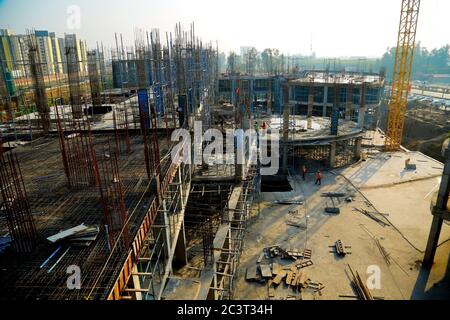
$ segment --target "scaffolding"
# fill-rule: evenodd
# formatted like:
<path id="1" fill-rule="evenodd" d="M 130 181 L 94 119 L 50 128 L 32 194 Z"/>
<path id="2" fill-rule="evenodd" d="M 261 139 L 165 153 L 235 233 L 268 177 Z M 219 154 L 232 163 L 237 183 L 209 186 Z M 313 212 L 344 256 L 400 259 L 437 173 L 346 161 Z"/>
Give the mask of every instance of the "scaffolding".
<path id="1" fill-rule="evenodd" d="M 123 183 L 121 179 L 118 158 L 118 149 L 115 150 L 111 148 L 110 142 L 108 140 L 108 144 L 103 145 L 100 161 L 101 173 L 96 169 L 96 173 L 101 199 L 104 218 L 104 223 L 107 233 L 107 237 L 109 241 L 109 248 L 112 248 L 119 238 L 121 242 L 120 245 L 126 248 L 129 246 L 129 235 L 127 223 L 127 213 L 125 203 L 125 199 Z M 94 163 L 94 168 L 99 168 L 98 165 Z"/>
<path id="2" fill-rule="evenodd" d="M 91 185 L 95 183 L 94 165 L 92 155 L 92 146 L 89 138 L 90 132 L 90 124 L 83 119 L 72 119 L 71 114 L 64 114 L 60 116 L 59 108 L 56 105 L 57 123 L 59 142 L 64 169 L 68 184 L 72 188 L 80 188 Z"/>
<path id="3" fill-rule="evenodd" d="M 141 294 L 147 299 L 160 298 L 174 259 L 173 249 L 184 236 L 184 212 L 191 189 L 193 166 L 171 158 L 172 145 L 169 140 L 172 129 L 188 124 L 188 115 L 209 117 L 208 104 L 212 102 L 217 81 L 217 67 L 218 51 L 196 38 L 193 24 L 189 33 L 180 31 L 182 26 L 177 25 L 176 38 L 172 43 L 172 34 L 166 34 L 166 47 L 154 31 L 132 51 L 126 52 L 120 38 L 121 47 L 111 54 L 111 61 L 118 60 L 127 74 L 127 84 L 122 82 L 120 88 L 129 90 L 111 110 L 113 129 L 97 125 L 87 110 L 83 110 L 88 98 L 85 94 L 90 86 L 93 109 L 103 103 L 102 91 L 106 86 L 103 50 L 89 51 L 86 70 L 80 54 L 80 44 L 75 35 L 66 35 L 64 61 L 51 66 L 31 50 L 21 66 L 24 70 L 23 76 L 15 80 L 20 86 L 19 98 L 28 106 L 32 106 L 33 94 L 39 93 L 40 105 L 36 106 L 40 114 L 33 120 L 48 119 L 48 135 L 18 149 L 17 159 L 27 167 L 23 183 L 29 192 L 29 212 L 33 212 L 39 234 L 44 238 L 83 223 L 101 228 L 97 240 L 88 247 L 74 248 L 62 243 L 59 256 L 56 246 L 40 240 L 26 262 L 16 263 L 14 256 L 9 255 L 1 258 L 1 264 L 9 269 L 15 268 L 15 273 L 2 273 L 0 277 L 3 287 L 2 296 L 46 299 L 119 299 Z M 64 276 L 69 265 L 78 265 L 83 270 L 82 290 L 75 292 L 67 289 Z M 204 252 L 211 252 L 214 229 L 209 228 Z M 147 93 L 144 105 L 132 92 L 137 87 Z M 129 130 L 130 105 L 135 120 L 140 120 L 134 131 Z M 50 75 L 41 68 L 67 69 L 65 73 Z M 153 288 L 143 291 L 131 280 L 138 276 L 143 288 Z M 56 262 L 47 268 L 44 262 L 56 255 Z M 185 96 L 186 109 L 176 104 Z M 133 76 L 140 81 L 138 85 L 130 84 Z M 29 120 L 29 132 L 34 138 L 34 133 Z M 13 119 L 13 128 L 22 130 Z M 46 105 L 48 116 L 41 115 Z M 27 73 L 33 75 L 34 81 L 27 77 Z M 130 265 L 138 271 L 130 272 Z M 29 35 L 34 42 L 35 35 Z M 24 116 L 20 123 L 25 124 Z"/>
<path id="4" fill-rule="evenodd" d="M 12 152 L 4 153 L 2 145 L 0 148 L 0 185 L 2 197 L 1 210 L 6 217 L 9 232 L 15 251 L 19 253 L 30 253 L 34 248 L 37 241 L 37 234 L 28 199 L 17 155 Z"/>

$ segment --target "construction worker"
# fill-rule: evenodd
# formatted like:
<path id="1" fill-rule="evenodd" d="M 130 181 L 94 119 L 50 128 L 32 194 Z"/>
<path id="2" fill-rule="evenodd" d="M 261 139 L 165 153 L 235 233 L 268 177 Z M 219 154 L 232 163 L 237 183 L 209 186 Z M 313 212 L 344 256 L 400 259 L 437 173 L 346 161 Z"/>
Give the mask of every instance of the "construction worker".
<path id="1" fill-rule="evenodd" d="M 262 130 L 267 130 L 268 128 L 268 126 L 266 122 L 263 122 L 262 127 L 261 125 Z"/>
<path id="2" fill-rule="evenodd" d="M 314 184 L 318 185 L 321 185 L 322 183 L 323 175 L 319 169 L 316 174 L 316 183 Z"/>
<path id="3" fill-rule="evenodd" d="M 306 181 L 306 177 L 308 170 L 306 166 L 304 164 L 302 167 L 302 177 L 303 181 Z"/>

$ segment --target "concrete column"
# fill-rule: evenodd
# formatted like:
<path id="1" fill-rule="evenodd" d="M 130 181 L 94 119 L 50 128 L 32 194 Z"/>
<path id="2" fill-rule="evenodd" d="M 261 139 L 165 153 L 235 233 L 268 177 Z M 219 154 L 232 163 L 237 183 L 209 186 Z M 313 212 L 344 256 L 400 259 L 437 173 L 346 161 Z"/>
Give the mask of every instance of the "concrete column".
<path id="1" fill-rule="evenodd" d="M 236 79 L 234 78 L 230 78 L 231 86 L 231 104 L 235 104 L 236 100 Z"/>
<path id="2" fill-rule="evenodd" d="M 335 164 L 336 156 L 336 142 L 331 142 L 330 146 L 330 150 L 329 161 L 330 168 L 334 168 Z"/>
<path id="3" fill-rule="evenodd" d="M 314 99 L 314 95 L 309 95 L 308 100 L 307 120 L 307 129 L 310 130 L 312 129 L 312 117 L 313 113 Z"/>
<path id="4" fill-rule="evenodd" d="M 348 121 L 352 120 L 351 119 L 353 103 L 353 89 L 352 85 L 349 85 L 347 89 L 347 101 L 346 106 L 345 119 Z"/>
<path id="5" fill-rule="evenodd" d="M 162 211 L 160 211 L 161 216 L 162 220 L 161 223 L 163 230 L 163 236 L 165 247 L 165 252 L 164 252 L 167 258 L 171 256 L 172 254 L 171 250 L 172 244 L 169 224 L 170 226 L 169 219 L 167 213 L 167 209 L 166 200 L 162 200 Z"/>
<path id="6" fill-rule="evenodd" d="M 188 261 L 187 255 L 186 244 L 185 232 L 184 223 L 183 223 L 177 240 L 174 255 L 174 259 L 173 264 L 179 267 L 183 267 L 183 266 L 187 265 Z"/>
<path id="7" fill-rule="evenodd" d="M 268 82 L 269 80 L 268 95 L 268 99 L 267 104 L 268 114 L 271 115 L 272 115 L 272 111 L 273 107 L 272 102 L 272 79 L 269 75 Z"/>
<path id="8" fill-rule="evenodd" d="M 358 121 L 358 126 L 361 128 L 365 127 L 364 126 L 366 110 L 366 83 L 363 83 L 362 87 L 361 88 L 361 102 L 359 110 Z"/>
<path id="9" fill-rule="evenodd" d="M 284 89 L 284 103 L 283 124 L 283 173 L 287 174 L 288 170 L 288 151 L 289 129 L 290 112 L 289 99 L 289 90 L 288 85 L 285 85 L 283 89 Z"/>
<path id="10" fill-rule="evenodd" d="M 433 212 L 434 216 L 429 236 L 426 250 L 424 258 L 423 265 L 426 268 L 431 268 L 433 264 L 434 258 L 437 248 L 441 230 L 443 222 L 443 216 L 437 215 L 437 212 Z M 445 154 L 446 159 L 446 163 L 444 169 L 444 173 L 442 178 L 435 209 L 440 212 L 445 212 L 448 210 L 447 205 L 449 197 L 450 189 L 450 148 L 448 148 Z"/>
<path id="11" fill-rule="evenodd" d="M 357 159 L 361 159 L 362 153 L 362 143 L 363 139 L 364 138 L 360 137 L 356 139 L 355 150 L 355 158 Z"/>
<path id="12" fill-rule="evenodd" d="M 434 216 L 433 219 L 428 240 L 424 258 L 423 263 L 423 267 L 428 269 L 432 269 L 431 268 L 433 264 L 435 255 L 437 248 L 440 235 L 443 223 L 443 219 L 442 218 L 438 216 Z"/>
<path id="13" fill-rule="evenodd" d="M 242 182 L 244 179 L 245 164 L 246 160 L 245 145 L 245 138 L 243 132 L 238 132 L 236 135 L 235 161 L 235 178 L 237 182 Z"/>
<path id="14" fill-rule="evenodd" d="M 324 88 L 324 94 L 323 109 L 323 113 L 322 117 L 326 117 L 328 101 L 328 88 L 326 85 Z"/>

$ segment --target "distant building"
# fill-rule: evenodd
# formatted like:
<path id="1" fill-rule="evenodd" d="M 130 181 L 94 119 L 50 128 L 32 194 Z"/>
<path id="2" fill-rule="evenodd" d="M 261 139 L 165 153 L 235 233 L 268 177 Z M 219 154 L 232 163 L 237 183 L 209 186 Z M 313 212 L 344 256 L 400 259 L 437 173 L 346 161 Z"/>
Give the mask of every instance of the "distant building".
<path id="1" fill-rule="evenodd" d="M 14 35 L 9 29 L 0 29 L 0 69 L 5 79 L 9 73 L 12 77 L 17 78 L 27 76 L 25 65 L 28 64 L 28 54 L 29 46 L 28 35 Z M 33 33 L 36 39 L 37 49 L 39 53 L 39 57 L 44 76 L 51 76 L 57 74 L 67 74 L 67 63 L 65 46 L 65 42 L 64 38 L 57 37 L 56 33 L 45 30 L 37 30 Z M 74 34 L 75 37 L 77 57 L 79 67 L 79 71 L 83 74 L 87 73 L 87 47 L 84 41 L 78 40 Z"/>
<path id="2" fill-rule="evenodd" d="M 244 47 L 240 47 L 240 56 L 243 57 L 247 55 L 253 48 L 254 47 L 248 46 L 242 46 Z"/>
<path id="3" fill-rule="evenodd" d="M 39 31 L 35 31 L 36 42 L 37 44 L 37 49 L 39 53 L 39 58 L 42 65 L 42 70 L 44 75 L 55 75 L 55 58 L 54 60 L 52 41 L 49 35 L 48 31 L 41 30 Z"/>
<path id="4" fill-rule="evenodd" d="M 55 73 L 60 74 L 64 73 L 63 62 L 62 56 L 63 54 L 60 47 L 60 42 L 55 33 L 54 32 L 50 33 L 49 32 L 50 41 L 51 39 L 52 50 L 55 68 Z"/>

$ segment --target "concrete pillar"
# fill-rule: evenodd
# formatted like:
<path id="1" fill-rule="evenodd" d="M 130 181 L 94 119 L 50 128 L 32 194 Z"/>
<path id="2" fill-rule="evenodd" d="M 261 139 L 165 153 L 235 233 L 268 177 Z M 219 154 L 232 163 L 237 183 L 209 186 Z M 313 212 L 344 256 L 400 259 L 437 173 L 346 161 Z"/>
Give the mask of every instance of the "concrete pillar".
<path id="1" fill-rule="evenodd" d="M 428 269 L 432 269 L 431 268 L 433 264 L 435 255 L 437 248 L 440 235 L 443 223 L 443 219 L 442 218 L 438 216 L 434 216 L 433 219 L 428 240 L 424 258 L 423 263 L 423 267 Z"/>
<path id="2" fill-rule="evenodd" d="M 271 115 L 272 115 L 272 107 L 273 109 L 272 100 L 272 79 L 269 75 L 268 82 L 269 82 L 268 91 L 268 99 L 267 104 L 268 114 Z"/>
<path id="3" fill-rule="evenodd" d="M 346 106 L 345 119 L 348 121 L 352 120 L 351 119 L 353 104 L 353 86 L 351 85 L 349 85 L 347 89 L 347 101 Z"/>
<path id="4" fill-rule="evenodd" d="M 361 159 L 362 153 L 362 143 L 363 139 L 364 138 L 360 137 L 356 139 L 355 150 L 355 158 L 357 159 Z"/>
<path id="5" fill-rule="evenodd" d="M 323 112 L 322 117 L 324 117 L 325 118 L 327 113 L 328 97 L 328 91 L 329 91 L 327 86 L 325 86 L 324 89 L 324 95 L 323 108 Z"/>
<path id="6" fill-rule="evenodd" d="M 366 109 L 366 83 L 363 83 L 362 87 L 361 88 L 361 102 L 359 110 L 358 121 L 358 125 L 360 128 L 364 128 Z"/>
<path id="7" fill-rule="evenodd" d="M 424 258 L 423 265 L 426 268 L 431 268 L 433 264 L 434 258 L 436 252 L 444 218 L 437 213 L 440 212 L 448 212 L 447 204 L 448 202 L 450 190 L 450 148 L 448 148 L 445 155 L 446 159 L 446 163 L 444 169 L 444 173 L 442 178 L 435 209 L 438 212 L 433 212 L 434 216 L 429 236 Z M 448 214 L 447 217 L 448 220 Z"/>
<path id="8" fill-rule="evenodd" d="M 289 94 L 289 90 L 288 85 L 285 85 L 283 89 L 284 91 L 284 103 L 283 124 L 283 164 L 282 169 L 283 167 L 283 173 L 287 174 L 288 170 L 288 152 L 289 128 L 290 122 L 289 124 L 290 116 Z"/>
<path id="9" fill-rule="evenodd" d="M 309 95 L 308 99 L 308 103 L 307 120 L 307 129 L 310 130 L 312 129 L 312 119 L 313 113 L 314 99 L 314 95 Z"/>
<path id="10" fill-rule="evenodd" d="M 187 255 L 186 244 L 185 231 L 184 224 L 182 224 L 181 228 L 176 244 L 174 255 L 174 259 L 173 264 L 179 267 L 183 267 L 183 266 L 187 265 L 188 261 Z"/>
<path id="11" fill-rule="evenodd" d="M 336 142 L 331 142 L 330 147 L 329 164 L 330 168 L 334 168 L 335 164 L 336 156 Z"/>
<path id="12" fill-rule="evenodd" d="M 238 131 L 236 135 L 236 139 L 235 160 L 235 178 L 237 182 L 242 182 L 244 179 L 245 166 L 246 160 L 245 143 L 245 139 L 244 135 L 242 131 Z"/>
<path id="13" fill-rule="evenodd" d="M 231 104 L 235 104 L 236 100 L 236 79 L 230 77 L 231 87 Z"/>
<path id="14" fill-rule="evenodd" d="M 166 200 L 162 200 L 162 210 L 160 211 L 161 217 L 161 221 L 160 221 L 163 231 L 163 236 L 165 247 L 165 251 L 164 253 L 167 258 L 171 256 L 172 255 L 171 250 L 172 244 L 169 224 L 170 226 L 169 219 L 167 213 L 167 209 Z"/>

